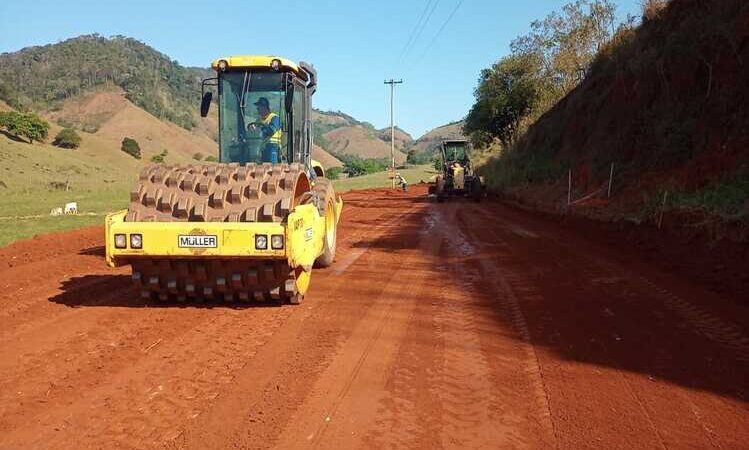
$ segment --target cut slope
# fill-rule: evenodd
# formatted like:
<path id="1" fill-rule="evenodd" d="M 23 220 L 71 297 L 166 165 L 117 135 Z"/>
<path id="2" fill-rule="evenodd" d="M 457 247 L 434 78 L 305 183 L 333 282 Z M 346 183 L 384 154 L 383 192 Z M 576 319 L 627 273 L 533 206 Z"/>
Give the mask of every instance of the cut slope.
<path id="1" fill-rule="evenodd" d="M 515 148 L 488 166 L 486 172 L 494 188 L 511 190 L 530 185 L 517 193 L 539 205 L 556 209 L 567 202 L 567 170 L 572 169 L 575 198 L 607 183 L 612 162 L 616 168 L 613 205 L 627 215 L 650 219 L 653 208 L 661 204 L 664 190 L 670 192 L 668 208 L 697 207 L 729 217 L 749 217 L 749 187 L 746 182 L 749 165 L 749 52 L 749 3 L 743 0 L 710 0 L 700 1 L 674 0 L 659 15 L 628 34 L 622 35 L 600 54 L 582 83 L 532 126 Z"/>

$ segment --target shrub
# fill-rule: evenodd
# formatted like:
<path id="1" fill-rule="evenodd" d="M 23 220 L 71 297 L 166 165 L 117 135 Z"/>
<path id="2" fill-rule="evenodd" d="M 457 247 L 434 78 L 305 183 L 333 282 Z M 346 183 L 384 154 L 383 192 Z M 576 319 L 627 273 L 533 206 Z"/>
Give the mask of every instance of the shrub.
<path id="1" fill-rule="evenodd" d="M 138 143 L 133 138 L 125 137 L 122 142 L 121 150 L 130 155 L 136 159 L 141 159 L 141 150 Z"/>
<path id="2" fill-rule="evenodd" d="M 151 158 L 151 162 L 156 163 L 164 163 L 165 159 L 168 154 L 168 150 L 164 149 L 160 154 L 154 155 Z"/>
<path id="3" fill-rule="evenodd" d="M 372 158 L 364 159 L 352 155 L 342 154 L 344 155 L 336 155 L 344 164 L 342 171 L 352 177 L 374 173 L 383 171 L 387 169 L 389 165 L 387 159 L 376 159 Z"/>
<path id="4" fill-rule="evenodd" d="M 0 112 L 0 128 L 5 128 L 9 133 L 18 137 L 27 139 L 30 144 L 34 141 L 42 141 L 47 138 L 49 129 L 49 123 L 42 119 L 37 115 L 33 113 L 29 113 L 25 114 L 14 111 L 9 111 L 5 112 Z"/>
<path id="5" fill-rule="evenodd" d="M 201 161 L 203 158 L 203 157 L 202 153 L 198 152 L 192 156 L 193 159 L 197 161 Z"/>
<path id="6" fill-rule="evenodd" d="M 340 174 L 344 171 L 342 167 L 333 167 L 326 170 L 326 177 L 331 180 L 335 180 L 339 178 Z"/>
<path id="7" fill-rule="evenodd" d="M 87 133 L 92 134 L 97 132 L 99 128 L 97 125 L 93 124 L 87 124 L 89 123 L 82 125 L 82 131 Z"/>
<path id="8" fill-rule="evenodd" d="M 217 162 L 218 160 L 215 156 L 211 155 L 209 155 L 204 158 L 205 163 L 206 162 Z"/>
<path id="9" fill-rule="evenodd" d="M 55 146 L 68 149 L 75 149 L 79 147 L 81 143 L 82 139 L 72 128 L 64 128 L 57 134 L 52 144 Z"/>

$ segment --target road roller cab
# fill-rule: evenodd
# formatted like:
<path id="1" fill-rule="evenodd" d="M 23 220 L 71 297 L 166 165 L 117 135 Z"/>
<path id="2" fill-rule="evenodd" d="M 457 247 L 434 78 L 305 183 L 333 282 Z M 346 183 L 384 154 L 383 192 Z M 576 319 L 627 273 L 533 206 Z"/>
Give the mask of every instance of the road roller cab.
<path id="1" fill-rule="evenodd" d="M 335 254 L 337 222 L 343 207 L 321 165 L 311 159 L 312 140 L 311 97 L 316 90 L 317 76 L 311 65 L 271 56 L 235 56 L 216 60 L 211 64 L 217 75 L 202 81 L 201 115 L 205 117 L 214 102 L 219 110 L 219 162 L 181 166 L 152 165 L 144 168 L 131 194 L 129 208 L 106 217 L 106 258 L 109 266 L 132 265 L 134 282 L 140 287 L 142 297 L 166 300 L 214 299 L 228 301 L 276 300 L 298 303 L 308 289 L 313 265 L 325 267 L 332 264 Z"/>

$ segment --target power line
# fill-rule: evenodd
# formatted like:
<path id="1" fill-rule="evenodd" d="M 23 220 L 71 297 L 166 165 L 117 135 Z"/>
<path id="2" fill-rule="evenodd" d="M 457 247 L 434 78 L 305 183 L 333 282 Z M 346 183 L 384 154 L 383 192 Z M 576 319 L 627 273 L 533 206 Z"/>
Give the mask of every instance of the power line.
<path id="1" fill-rule="evenodd" d="M 413 47 L 418 41 L 427 25 L 434 12 L 439 4 L 440 0 L 436 0 L 433 4 L 427 15 L 425 19 L 418 30 L 414 39 L 411 43 L 410 47 L 408 47 L 404 53 L 405 57 Z"/>
<path id="2" fill-rule="evenodd" d="M 428 0 L 424 8 L 418 18 L 414 26 L 411 31 L 410 35 L 399 56 L 399 62 L 405 55 L 406 51 L 410 45 L 414 38 L 417 30 L 420 27 L 421 23 L 430 7 L 430 6 L 434 0 Z"/>
<path id="3" fill-rule="evenodd" d="M 451 20 L 462 4 L 465 0 L 459 0 L 455 7 L 442 25 L 432 39 L 420 57 L 420 59 L 424 57 L 428 52 L 436 41 L 439 36 Z"/>

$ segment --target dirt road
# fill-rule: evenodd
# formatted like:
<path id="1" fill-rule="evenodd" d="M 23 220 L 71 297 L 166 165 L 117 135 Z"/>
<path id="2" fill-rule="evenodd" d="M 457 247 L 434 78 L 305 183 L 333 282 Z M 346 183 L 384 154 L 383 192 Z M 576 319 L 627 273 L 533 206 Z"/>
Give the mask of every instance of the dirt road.
<path id="1" fill-rule="evenodd" d="M 45 236 L 0 250 L 0 449 L 53 448 L 405 448 L 746 448 L 749 437 L 749 340 L 746 308 L 709 292 L 685 278 L 660 271 L 621 248 L 604 247 L 551 222 L 492 203 L 429 204 L 420 185 L 408 197 L 385 191 L 347 193 L 336 265 L 314 273 L 311 292 L 301 306 L 236 308 L 231 305 L 164 305 L 143 303 L 130 285 L 129 271 L 104 268 L 101 228 Z"/>

